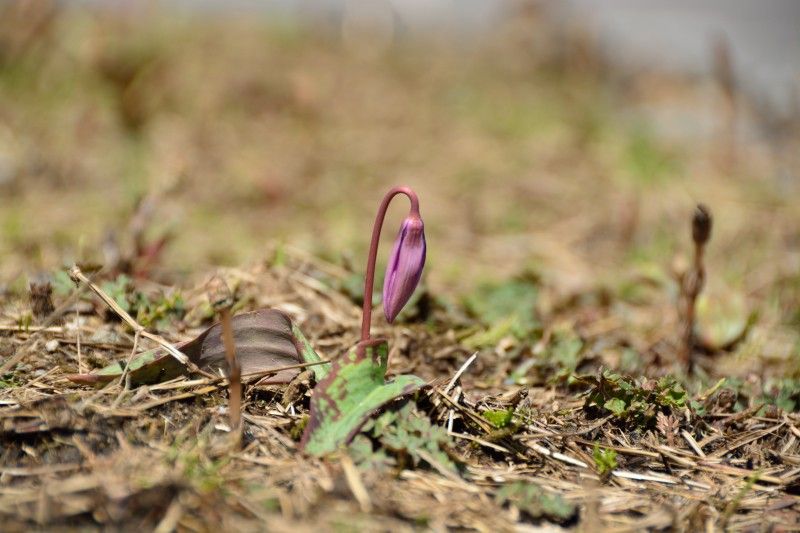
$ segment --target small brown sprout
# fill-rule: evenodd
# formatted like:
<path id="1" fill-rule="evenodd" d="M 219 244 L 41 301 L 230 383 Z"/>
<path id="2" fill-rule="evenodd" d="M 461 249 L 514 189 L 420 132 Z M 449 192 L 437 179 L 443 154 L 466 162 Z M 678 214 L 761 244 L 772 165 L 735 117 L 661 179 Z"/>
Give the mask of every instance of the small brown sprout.
<path id="1" fill-rule="evenodd" d="M 210 304 L 215 311 L 219 313 L 222 309 L 232 307 L 233 303 L 233 296 L 231 291 L 226 282 L 219 276 L 216 275 L 207 283 L 206 290 L 207 295 Z"/>
<path id="2" fill-rule="evenodd" d="M 696 245 L 702 245 L 708 242 L 710 237 L 713 224 L 713 219 L 710 210 L 703 204 L 698 204 L 694 212 L 692 223 L 692 231 L 693 239 Z"/>
<path id="3" fill-rule="evenodd" d="M 52 300 L 52 294 L 53 290 L 51 282 L 48 276 L 44 275 L 38 275 L 29 280 L 29 294 L 31 309 L 33 315 L 37 321 L 44 321 L 54 310 L 54 306 Z"/>
<path id="4" fill-rule="evenodd" d="M 703 204 L 697 204 L 692 219 L 692 237 L 695 245 L 693 265 L 690 270 L 681 277 L 681 287 L 680 308 L 681 336 L 679 352 L 679 357 L 687 370 L 692 371 L 694 363 L 693 356 L 695 339 L 694 334 L 696 307 L 696 301 L 704 286 L 706 274 L 704 262 L 705 247 L 710 238 L 713 224 L 713 219 L 709 208 Z"/>

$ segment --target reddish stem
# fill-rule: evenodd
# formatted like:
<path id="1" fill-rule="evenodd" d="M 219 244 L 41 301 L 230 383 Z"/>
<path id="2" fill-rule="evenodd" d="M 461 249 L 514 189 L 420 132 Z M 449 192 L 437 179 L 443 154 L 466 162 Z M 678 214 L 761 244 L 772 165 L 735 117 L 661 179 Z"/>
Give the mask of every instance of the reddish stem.
<path id="1" fill-rule="evenodd" d="M 377 254 L 382 226 L 389 205 L 394 196 L 398 194 L 405 194 L 409 199 L 411 204 L 410 209 L 410 214 L 419 216 L 419 205 L 418 198 L 415 192 L 408 187 L 402 186 L 393 188 L 386 193 L 379 207 L 375 221 L 368 256 L 367 267 L 365 277 L 362 317 L 361 340 L 365 341 L 370 339 L 370 331 L 372 308 L 372 298 Z"/>
<path id="2" fill-rule="evenodd" d="M 236 356 L 230 307 L 224 307 L 221 312 L 221 319 L 222 335 L 226 358 L 228 365 L 229 389 L 229 416 L 231 428 L 231 432 L 235 432 L 237 441 L 241 439 L 241 399 L 242 395 L 241 378 L 241 367 Z"/>

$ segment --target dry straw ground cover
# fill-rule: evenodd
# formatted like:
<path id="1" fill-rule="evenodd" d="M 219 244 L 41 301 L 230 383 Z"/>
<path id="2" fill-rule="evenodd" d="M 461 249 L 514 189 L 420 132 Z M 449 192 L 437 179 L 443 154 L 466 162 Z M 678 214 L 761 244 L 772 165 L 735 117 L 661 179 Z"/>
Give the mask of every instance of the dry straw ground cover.
<path id="1" fill-rule="evenodd" d="M 3 530 L 447 530 L 797 530 L 800 517 L 800 241 L 796 184 L 772 177 L 796 174 L 797 122 L 769 123 L 766 110 L 737 95 L 738 112 L 773 128 L 770 146 L 747 134 L 733 140 L 687 127 L 680 142 L 659 137 L 645 126 L 648 110 L 702 107 L 736 92 L 715 82 L 615 73 L 580 39 L 533 38 L 510 22 L 499 37 L 472 47 L 399 42 L 377 58 L 352 51 L 330 34 L 225 17 L 153 20 L 136 13 L 84 13 L 36 2 L 20 14 L 7 6 L 0 20 L 0 254 L 0 515 Z M 315 365 L 298 363 L 288 384 L 244 373 L 240 436 L 231 424 L 228 382 L 215 370 L 194 368 L 142 382 L 133 368 L 100 387 L 73 378 L 115 364 L 122 370 L 134 352 L 183 345 L 223 317 L 271 307 L 289 315 L 324 361 L 335 360 L 358 342 L 364 243 L 379 195 L 396 182 L 408 182 L 419 192 L 430 252 L 422 285 L 392 326 L 376 315 L 371 334 L 389 339 L 389 377 L 416 374 L 426 386 L 376 411 L 349 445 L 322 460 L 300 452 L 299 443 L 308 420 Z M 705 277 L 695 305 L 693 336 L 687 333 L 686 292 L 694 273 L 692 216 L 697 202 L 708 204 L 715 222 L 702 256 Z M 725 106 L 710 116 L 726 128 Z M 692 370 L 682 363 L 688 340 Z M 399 213 L 389 210 L 389 234 Z M 217 299 L 214 284 L 230 292 Z"/>
<path id="2" fill-rule="evenodd" d="M 306 418 L 307 388 L 300 381 L 289 399 L 286 387 L 249 385 L 244 402 L 244 436 L 241 450 L 230 445 L 224 380 L 194 375 L 123 391 L 119 382 L 97 391 L 66 381 L 63 373 L 76 369 L 78 337 L 84 365 L 125 358 L 132 346 L 132 330 L 103 318 L 104 305 L 98 304 L 79 323 L 67 316 L 64 326 L 6 328 L 6 343 L 27 353 L 24 366 L 12 374 L 13 383 L 2 390 L 3 465 L 0 509 L 10 530 L 39 525 L 75 526 L 124 524 L 159 529 L 257 528 L 266 523 L 275 528 L 336 526 L 374 529 L 432 527 L 507 529 L 544 518 L 565 526 L 589 527 L 591 519 L 609 529 L 673 528 L 699 529 L 711 524 L 736 528 L 788 527 L 796 522 L 800 473 L 800 416 L 758 400 L 737 409 L 737 395 L 724 385 L 662 402 L 654 392 L 663 389 L 654 379 L 635 384 L 651 402 L 640 415 L 618 416 L 591 399 L 595 393 L 617 398 L 619 378 L 594 372 L 577 384 L 511 384 L 496 372 L 498 353 L 481 351 L 471 359 L 472 349 L 457 343 L 443 309 L 432 310 L 427 324 L 378 328 L 392 340 L 392 372 L 413 371 L 429 379 L 429 386 L 410 400 L 411 409 L 394 406 L 410 420 L 425 418 L 431 423 L 404 429 L 420 437 L 377 448 L 358 446 L 328 461 L 305 458 L 297 449 L 298 429 Z M 293 312 L 321 352 L 334 356 L 354 344 L 359 309 L 349 298 L 330 288 L 341 274 L 335 266 L 287 252 L 283 264 L 221 272 L 248 308 L 271 306 Z M 417 448 L 433 425 L 448 429 L 433 452 Z M 190 286 L 185 289 L 187 309 L 203 308 L 205 293 Z M 530 496 L 520 488 L 505 499 L 499 496 L 508 487 L 539 487 Z M 563 498 L 551 509 L 539 493 Z M 612 343 L 628 344 L 623 335 Z"/>

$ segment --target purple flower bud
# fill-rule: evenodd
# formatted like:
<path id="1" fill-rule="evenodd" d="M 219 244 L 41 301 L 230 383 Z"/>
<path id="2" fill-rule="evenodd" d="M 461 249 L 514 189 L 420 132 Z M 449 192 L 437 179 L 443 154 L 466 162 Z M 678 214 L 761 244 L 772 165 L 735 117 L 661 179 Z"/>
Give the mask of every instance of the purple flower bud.
<path id="1" fill-rule="evenodd" d="M 413 293 L 420 279 L 426 256 L 426 245 L 423 222 L 419 215 L 412 213 L 404 220 L 392 250 L 384 279 L 383 296 L 383 304 L 385 316 L 391 324 Z"/>

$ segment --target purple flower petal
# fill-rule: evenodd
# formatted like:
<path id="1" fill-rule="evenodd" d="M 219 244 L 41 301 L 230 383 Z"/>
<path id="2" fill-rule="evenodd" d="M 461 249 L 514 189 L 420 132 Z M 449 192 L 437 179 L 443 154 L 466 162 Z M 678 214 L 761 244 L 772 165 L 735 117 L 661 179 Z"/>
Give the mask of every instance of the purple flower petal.
<path id="1" fill-rule="evenodd" d="M 404 220 L 392 250 L 384 279 L 383 296 L 383 305 L 385 316 L 391 324 L 413 293 L 420 279 L 426 256 L 426 245 L 423 222 L 419 216 L 412 214 Z"/>

